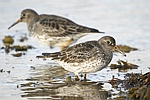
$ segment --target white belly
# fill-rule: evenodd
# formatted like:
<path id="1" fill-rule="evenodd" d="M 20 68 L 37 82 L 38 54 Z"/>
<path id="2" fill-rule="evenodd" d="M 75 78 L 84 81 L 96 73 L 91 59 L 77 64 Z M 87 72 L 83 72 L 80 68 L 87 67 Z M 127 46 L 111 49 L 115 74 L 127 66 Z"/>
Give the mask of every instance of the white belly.
<path id="1" fill-rule="evenodd" d="M 35 39 L 36 39 L 40 42 L 45 45 L 52 46 L 60 46 L 58 47 L 62 46 L 66 46 L 66 42 L 70 40 L 72 38 L 68 37 L 48 37 L 43 35 L 43 36 L 36 35 L 35 37 L 34 35 Z"/>
<path id="2" fill-rule="evenodd" d="M 78 74 L 83 72 L 84 73 L 95 72 L 100 70 L 107 65 L 106 64 L 106 63 L 101 62 L 101 60 L 97 61 L 99 60 L 96 60 L 92 61 L 88 61 L 80 63 L 65 63 L 62 61 L 58 61 L 60 62 L 56 61 L 66 70 L 67 70 L 71 72 L 74 72 L 77 76 Z"/>

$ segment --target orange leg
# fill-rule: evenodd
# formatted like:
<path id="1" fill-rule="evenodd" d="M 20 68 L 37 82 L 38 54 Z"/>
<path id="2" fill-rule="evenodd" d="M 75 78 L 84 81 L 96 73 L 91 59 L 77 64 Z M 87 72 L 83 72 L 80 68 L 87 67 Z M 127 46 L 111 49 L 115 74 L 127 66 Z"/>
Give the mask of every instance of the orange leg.
<path id="1" fill-rule="evenodd" d="M 84 80 L 86 80 L 86 74 L 84 74 Z"/>
<path id="2" fill-rule="evenodd" d="M 73 39 L 71 37 L 69 40 L 65 42 L 63 46 L 62 45 L 61 50 L 63 50 L 71 43 Z"/>

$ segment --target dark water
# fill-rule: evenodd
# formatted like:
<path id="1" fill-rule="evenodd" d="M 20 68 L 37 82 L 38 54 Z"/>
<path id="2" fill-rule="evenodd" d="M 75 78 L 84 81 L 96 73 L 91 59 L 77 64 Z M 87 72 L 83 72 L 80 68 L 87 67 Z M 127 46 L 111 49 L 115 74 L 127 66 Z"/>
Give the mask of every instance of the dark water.
<path id="1" fill-rule="evenodd" d="M 61 1 L 55 0 L 49 0 L 45 1 L 41 0 L 24 1 L 2 0 L 0 3 L 1 20 L 0 21 L 0 39 L 3 40 L 4 36 L 9 35 L 13 36 L 15 41 L 13 45 L 32 45 L 37 49 L 29 49 L 23 56 L 19 57 L 14 57 L 10 54 L 16 53 L 13 49 L 10 53 L 6 54 L 4 49 L 0 49 L 0 69 L 3 69 L 3 72 L 0 72 L 0 94 L 1 100 L 6 100 L 15 99 L 13 100 L 29 99 L 46 100 L 44 99 L 53 100 L 55 99 L 60 100 L 105 100 L 109 95 L 108 90 L 113 90 L 113 93 L 118 93 L 118 90 L 110 87 L 112 86 L 106 82 L 111 79 L 112 75 L 120 79 L 124 79 L 124 74 L 129 73 L 135 72 L 137 73 L 141 72 L 145 73 L 149 71 L 148 67 L 150 67 L 149 62 L 150 52 L 149 54 L 150 47 L 149 43 L 150 35 L 150 22 L 149 24 L 150 16 L 149 12 L 150 8 L 150 0 L 135 0 L 137 1 L 125 0 L 122 1 L 118 0 L 109 1 L 101 0 L 102 1 L 94 0 L 79 0 L 73 1 L 65 0 Z M 111 63 L 115 63 L 119 59 L 126 60 L 129 62 L 139 65 L 138 69 L 129 70 L 126 72 L 118 72 L 118 70 L 112 70 L 108 67 L 98 72 L 89 74 L 88 73 L 87 77 L 90 81 L 85 83 L 81 82 L 73 84 L 71 87 L 67 86 L 65 82 L 65 78 L 70 75 L 73 76 L 73 73 L 67 72 L 57 64 L 51 61 L 39 59 L 35 57 L 43 52 L 52 52 L 59 51 L 60 48 L 49 49 L 49 47 L 43 45 L 38 43 L 38 42 L 28 35 L 28 32 L 25 24 L 21 23 L 15 26 L 10 30 L 7 29 L 11 24 L 19 18 L 21 10 L 26 8 L 32 8 L 40 14 L 45 13 L 50 14 L 54 14 L 66 17 L 80 24 L 96 28 L 107 33 L 103 34 L 104 35 L 109 35 L 113 36 L 117 40 L 117 44 L 127 45 L 138 48 L 138 51 L 133 51 L 127 54 L 126 58 L 121 55 L 117 53 L 114 54 L 114 57 Z M 95 35 L 90 35 L 82 38 L 77 42 L 83 42 L 89 40 L 95 40 L 99 39 L 103 35 L 100 34 Z M 27 34 L 28 41 L 20 42 L 19 41 L 20 38 Z M 104 83 L 104 89 L 99 84 L 100 82 Z M 1 40 L 0 42 L 0 47 L 4 46 Z"/>

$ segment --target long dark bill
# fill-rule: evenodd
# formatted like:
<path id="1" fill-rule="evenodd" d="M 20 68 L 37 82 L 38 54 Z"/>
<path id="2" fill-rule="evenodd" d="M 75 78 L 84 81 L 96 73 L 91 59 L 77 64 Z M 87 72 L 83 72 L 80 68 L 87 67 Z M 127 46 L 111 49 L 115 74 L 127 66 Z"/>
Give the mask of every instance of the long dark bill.
<path id="1" fill-rule="evenodd" d="M 9 29 L 14 26 L 20 22 L 22 22 L 22 20 L 20 19 L 18 20 L 11 25 L 8 29 Z"/>

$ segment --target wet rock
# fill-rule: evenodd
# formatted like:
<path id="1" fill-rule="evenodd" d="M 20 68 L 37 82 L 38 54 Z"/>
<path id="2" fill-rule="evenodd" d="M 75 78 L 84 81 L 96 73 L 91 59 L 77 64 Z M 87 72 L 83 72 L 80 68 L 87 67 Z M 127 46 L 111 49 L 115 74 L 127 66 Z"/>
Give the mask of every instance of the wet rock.
<path id="1" fill-rule="evenodd" d="M 132 73 L 131 75 L 127 74 L 127 77 L 129 78 L 126 79 L 124 84 L 126 88 L 127 87 L 129 89 L 127 94 L 131 99 L 136 100 L 150 100 L 150 72 L 147 73 L 143 75 L 139 74 L 136 74 Z"/>
<path id="2" fill-rule="evenodd" d="M 14 42 L 14 40 L 12 36 L 5 36 L 3 40 L 2 40 L 5 46 L 8 46 L 13 44 Z"/>
<path id="3" fill-rule="evenodd" d="M 17 45 L 13 46 L 10 48 L 15 49 L 15 51 L 27 51 L 28 50 L 28 46 L 24 46 Z"/>
<path id="4" fill-rule="evenodd" d="M 27 51 L 29 49 L 34 49 L 34 47 L 29 45 L 25 46 L 15 45 L 10 47 L 11 49 L 15 49 L 15 51 Z"/>
<path id="5" fill-rule="evenodd" d="M 135 51 L 139 49 L 125 45 L 117 45 L 121 51 L 123 51 L 127 53 L 131 52 L 129 51 Z"/>
<path id="6" fill-rule="evenodd" d="M 41 59 L 42 58 L 44 60 L 48 60 L 44 57 L 46 56 L 38 55 L 40 56 L 36 56 L 36 58 Z"/>
<path id="7" fill-rule="evenodd" d="M 6 46 L 5 49 L 5 53 L 9 53 L 11 49 L 12 50 L 15 50 L 16 52 L 21 51 L 27 51 L 29 49 L 36 49 L 34 47 L 29 45 L 25 46 L 15 45 L 11 46 Z"/>
<path id="8" fill-rule="evenodd" d="M 15 57 L 21 57 L 22 55 L 22 53 L 17 53 L 15 54 L 11 54 Z"/>
<path id="9" fill-rule="evenodd" d="M 45 56 L 36 56 L 36 58 L 39 58 L 37 59 L 41 58 L 45 59 Z"/>
<path id="10" fill-rule="evenodd" d="M 71 78 L 71 76 L 67 76 L 69 77 L 66 77 L 65 84 L 66 82 L 67 86 L 71 86 L 73 82 Z"/>
<path id="11" fill-rule="evenodd" d="M 10 52 L 10 44 L 11 46 L 14 42 L 14 40 L 12 36 L 5 36 L 2 40 L 4 45 L 6 46 L 0 49 L 5 49 L 5 52 L 8 53 Z"/>
<path id="12" fill-rule="evenodd" d="M 132 88 L 128 90 L 128 96 L 132 99 L 145 100 L 150 100 L 150 86 L 144 85 L 144 86 L 137 88 L 139 87 Z"/>
<path id="13" fill-rule="evenodd" d="M 128 61 L 118 60 L 117 63 L 119 64 L 111 64 L 110 67 L 112 69 L 119 69 L 119 71 L 126 71 L 128 69 L 136 69 L 140 66 L 130 63 L 126 62 Z"/>
<path id="14" fill-rule="evenodd" d="M 150 72 L 149 72 L 143 75 L 141 74 L 143 73 L 128 73 L 125 75 L 125 79 L 123 80 L 117 79 L 119 78 L 114 78 L 114 75 L 113 77 L 110 81 L 109 79 L 109 83 L 114 87 L 112 88 L 116 88 L 119 84 L 121 87 L 121 88 L 125 88 L 123 89 L 128 91 L 124 93 L 124 95 L 119 96 L 116 98 L 111 98 L 108 100 L 150 100 Z M 119 94 L 120 93 L 116 94 L 119 95 Z"/>
<path id="15" fill-rule="evenodd" d="M 127 86 L 131 86 L 129 87 L 130 88 L 130 87 L 140 87 L 144 85 L 150 85 L 150 72 L 146 73 L 146 74 L 142 75 L 141 74 L 135 74 L 133 73 L 131 75 L 128 75 L 128 74 L 126 76 L 129 77 L 126 79 L 126 82 L 127 82 L 125 85 L 127 85 Z M 128 83 L 128 84 L 127 83 Z"/>
<path id="16" fill-rule="evenodd" d="M 12 50 L 19 51 L 27 51 L 29 49 L 34 49 L 36 48 L 30 45 L 24 46 L 17 45 L 13 45 L 14 41 L 13 37 L 11 36 L 5 36 L 2 40 L 4 45 L 6 46 L 2 47 L 1 48 L 1 49 L 5 49 L 5 53 L 9 54 L 8 53 Z M 27 40 L 27 37 L 25 36 L 21 38 L 20 41 L 23 42 L 25 40 Z"/>

